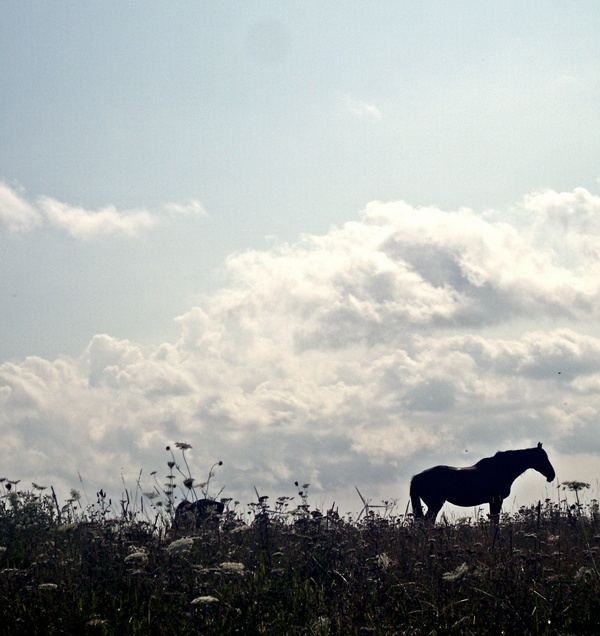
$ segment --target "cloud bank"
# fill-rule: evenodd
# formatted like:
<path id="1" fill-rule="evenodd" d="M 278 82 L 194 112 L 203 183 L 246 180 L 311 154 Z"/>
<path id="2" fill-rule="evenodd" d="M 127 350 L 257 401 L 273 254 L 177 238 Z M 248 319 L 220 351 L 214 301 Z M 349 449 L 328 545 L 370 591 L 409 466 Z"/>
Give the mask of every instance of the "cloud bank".
<path id="1" fill-rule="evenodd" d="M 88 241 L 113 236 L 132 237 L 155 226 L 163 215 L 188 215 L 205 216 L 206 212 L 200 201 L 192 200 L 186 204 L 178 203 L 166 203 L 161 210 L 153 213 L 144 209 L 120 211 L 114 206 L 107 206 L 98 210 L 90 210 L 64 203 L 50 197 L 39 197 L 35 203 L 29 203 L 22 194 L 0 181 L 0 225 L 4 225 L 10 232 L 24 232 L 32 230 L 44 224 L 63 231 L 74 239 Z"/>
<path id="2" fill-rule="evenodd" d="M 600 198 L 581 188 L 570 193 L 544 192 L 532 194 L 512 210 L 477 215 L 468 210 L 444 211 L 434 207 L 416 208 L 404 202 L 370 203 L 358 219 L 321 235 L 305 235 L 295 243 L 233 255 L 227 261 L 228 282 L 178 319 L 180 339 L 150 347 L 98 333 L 79 357 L 49 360 L 33 357 L 0 365 L 0 445 L 6 477 L 75 485 L 78 470 L 101 488 L 119 487 L 121 468 L 133 479 L 140 469 L 166 471 L 164 447 L 178 440 L 192 443 L 191 460 L 199 479 L 215 460 L 225 461 L 219 475 L 228 496 L 249 501 L 255 487 L 270 495 L 294 494 L 293 481 L 309 482 L 315 499 L 357 508 L 354 484 L 369 496 L 398 500 L 404 512 L 410 475 L 435 463 L 469 464 L 500 449 L 527 447 L 543 440 L 560 478 L 593 481 L 600 450 L 600 386 L 598 322 L 600 315 Z M 521 478 L 536 498 L 549 493 L 542 478 Z"/>

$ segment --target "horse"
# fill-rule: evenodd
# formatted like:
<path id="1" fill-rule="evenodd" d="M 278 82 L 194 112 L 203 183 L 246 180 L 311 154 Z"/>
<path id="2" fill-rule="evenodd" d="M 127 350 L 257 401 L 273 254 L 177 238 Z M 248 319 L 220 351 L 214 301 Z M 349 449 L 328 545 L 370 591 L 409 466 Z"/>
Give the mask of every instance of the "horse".
<path id="1" fill-rule="evenodd" d="M 209 499 L 201 499 L 193 502 L 185 500 L 178 504 L 175 514 L 175 521 L 179 522 L 192 517 L 195 521 L 196 529 L 202 526 L 203 521 L 214 518 L 224 512 L 224 504 L 215 500 Z"/>
<path id="2" fill-rule="evenodd" d="M 555 471 L 540 441 L 537 447 L 519 450 L 499 451 L 492 457 L 482 459 L 473 466 L 465 467 L 456 467 L 441 465 L 430 468 L 414 476 L 410 485 L 410 498 L 415 519 L 422 519 L 424 515 L 421 500 L 427 505 L 426 519 L 434 524 L 437 515 L 446 501 L 459 506 L 470 507 L 489 503 L 491 519 L 497 521 L 499 516 L 503 501 L 509 496 L 512 484 L 527 469 L 532 468 L 543 475 L 549 483 L 555 479 Z"/>

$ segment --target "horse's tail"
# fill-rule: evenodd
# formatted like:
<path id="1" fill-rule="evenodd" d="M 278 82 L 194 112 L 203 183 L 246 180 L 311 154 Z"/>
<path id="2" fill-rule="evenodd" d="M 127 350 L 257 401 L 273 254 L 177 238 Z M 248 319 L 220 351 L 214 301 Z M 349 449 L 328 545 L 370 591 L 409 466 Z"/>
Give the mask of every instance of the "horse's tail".
<path id="1" fill-rule="evenodd" d="M 413 512 L 414 518 L 419 519 L 423 518 L 424 516 L 422 505 L 418 489 L 417 486 L 418 474 L 411 479 L 410 488 L 410 496 Z"/>

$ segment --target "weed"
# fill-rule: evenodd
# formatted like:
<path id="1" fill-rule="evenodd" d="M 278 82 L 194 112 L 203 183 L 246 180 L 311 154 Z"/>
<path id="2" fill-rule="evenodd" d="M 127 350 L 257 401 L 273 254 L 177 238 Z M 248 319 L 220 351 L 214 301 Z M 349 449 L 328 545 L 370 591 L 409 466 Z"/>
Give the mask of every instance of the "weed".
<path id="1" fill-rule="evenodd" d="M 575 509 L 566 500 L 555 503 L 548 500 L 503 515 L 498 527 L 483 518 L 442 523 L 432 527 L 413 523 L 411 516 L 392 516 L 387 505 L 379 515 L 372 507 L 358 520 L 342 519 L 335 511 L 310 508 L 306 484 L 298 485 L 299 504 L 291 497 L 271 498 L 257 493 L 257 501 L 227 509 L 219 519 L 190 529 L 183 537 L 173 532 L 171 512 L 178 488 L 184 496 L 200 487 L 206 496 L 216 463 L 204 485 L 184 485 L 192 476 L 187 460 L 182 471 L 171 453 L 167 486 L 125 492 L 115 505 L 104 489 L 85 505 L 75 490 L 62 506 L 53 490 L 36 485 L 23 491 L 15 481 L 0 480 L 0 593 L 5 602 L 0 605 L 2 632 L 16 635 L 93 633 L 115 635 L 220 634 L 377 635 L 408 634 L 491 634 L 512 633 L 550 635 L 597 633 L 600 610 L 600 583 L 596 563 L 600 542 L 597 526 L 598 502 L 584 505 L 577 495 L 584 486 L 565 489 L 576 494 Z M 185 459 L 186 448 L 176 446 Z"/>

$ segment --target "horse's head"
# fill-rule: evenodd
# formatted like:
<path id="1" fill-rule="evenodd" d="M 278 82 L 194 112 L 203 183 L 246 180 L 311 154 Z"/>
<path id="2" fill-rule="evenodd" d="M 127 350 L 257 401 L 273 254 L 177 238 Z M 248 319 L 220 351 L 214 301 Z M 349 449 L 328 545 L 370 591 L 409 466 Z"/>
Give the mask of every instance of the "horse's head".
<path id="1" fill-rule="evenodd" d="M 545 476 L 548 482 L 554 481 L 555 476 L 555 471 L 549 460 L 546 452 L 542 447 L 542 443 L 539 442 L 536 448 L 531 449 L 533 461 L 531 467 Z"/>

